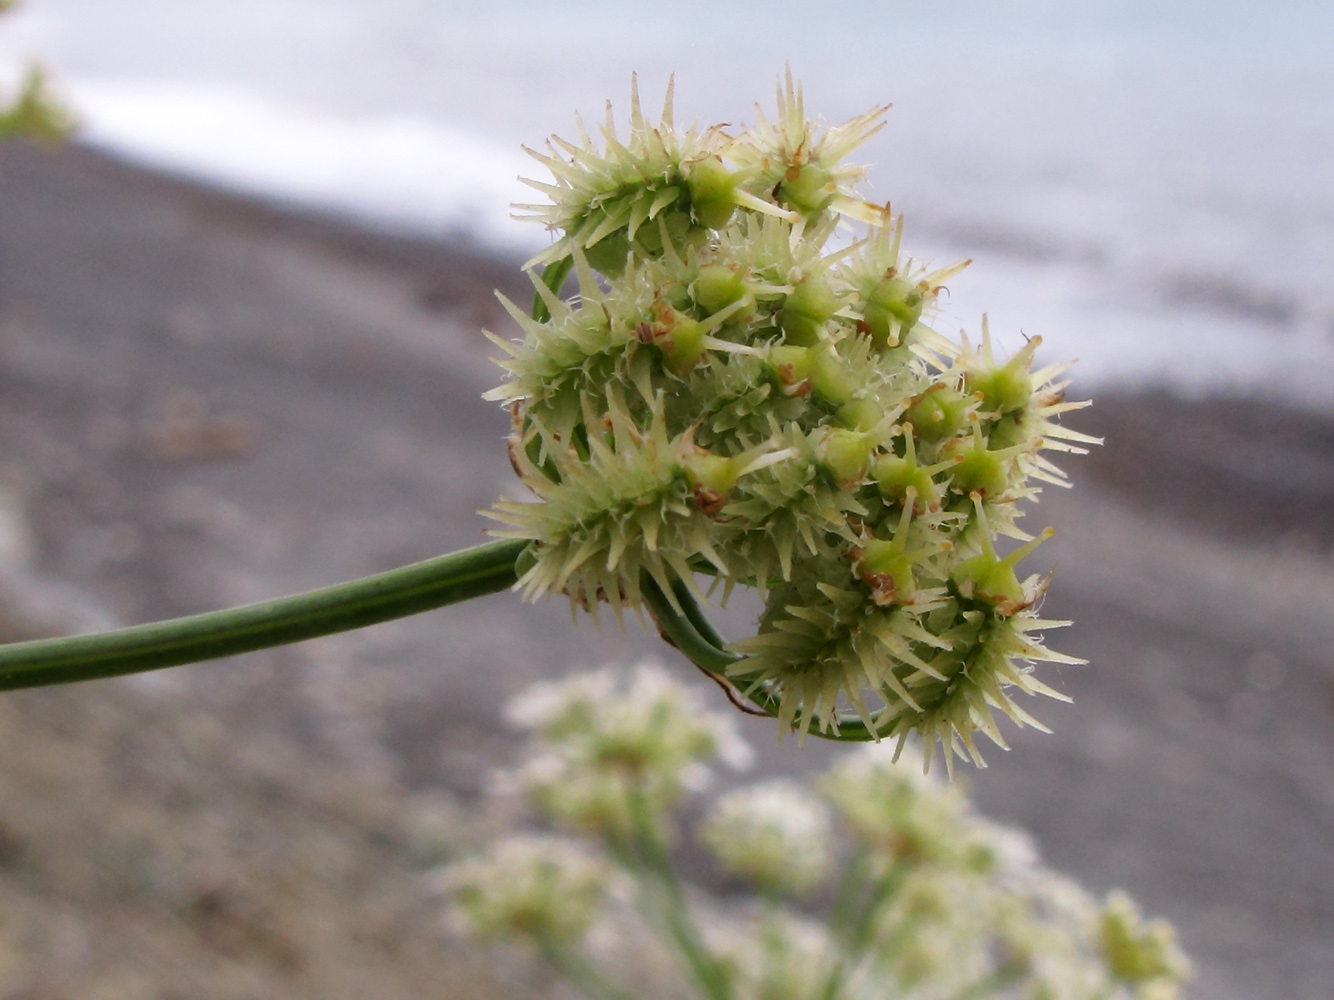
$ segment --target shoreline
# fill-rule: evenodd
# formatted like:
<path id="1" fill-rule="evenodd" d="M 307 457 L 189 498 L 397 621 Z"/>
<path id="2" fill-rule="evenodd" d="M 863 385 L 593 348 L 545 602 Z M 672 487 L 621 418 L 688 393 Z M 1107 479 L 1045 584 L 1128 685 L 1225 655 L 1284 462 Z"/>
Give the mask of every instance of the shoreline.
<path id="1" fill-rule="evenodd" d="M 1182 518 L 1191 528 L 1224 537 L 1327 549 L 1334 545 L 1334 414 L 1284 406 L 1261 395 L 1225 393 L 1201 395 L 1159 386 L 1102 387 L 1085 392 L 1075 380 L 1074 398 L 1093 398 L 1094 407 L 1066 418 L 1073 427 L 1104 438 L 1103 446 L 1076 460 L 1078 473 L 1139 508 L 1161 516 Z M 481 327 L 504 328 L 510 323 L 494 297 L 497 289 L 516 301 L 526 300 L 531 288 L 520 270 L 521 258 L 498 253 L 466 236 L 406 234 L 337 212 L 321 212 L 255 194 L 210 185 L 179 174 L 143 166 L 101 151 L 75 145 L 61 152 L 111 183 L 178 202 L 204 225 L 222 225 L 259 239 L 282 239 L 412 283 L 424 312 L 457 314 Z"/>
<path id="2" fill-rule="evenodd" d="M 338 581 L 481 540 L 479 510 L 513 480 L 502 448 L 507 416 L 478 398 L 496 379 L 482 325 L 508 335 L 494 287 L 521 301 L 528 287 L 516 264 L 444 242 L 396 237 L 155 174 L 75 146 L 51 154 L 9 145 L 0 152 L 0 492 L 21 531 L 4 568 L 59 618 L 59 593 L 75 592 L 111 620 L 136 621 L 213 608 Z M 1029 518 L 1058 527 L 1048 548 L 1059 565 L 1043 616 L 1077 621 L 1051 644 L 1094 664 L 1047 674 L 1076 704 L 1036 706 L 1053 735 L 1023 731 L 967 780 L 987 812 L 1035 831 L 1046 859 L 1102 891 L 1123 884 L 1149 911 L 1175 919 L 1201 970 L 1195 993 L 1225 998 L 1313 996 L 1333 977 L 1334 853 L 1334 615 L 1334 421 L 1253 400 L 1102 391 L 1068 422 L 1108 443 L 1062 462 L 1076 488 L 1047 491 Z M 115 689 L 104 728 L 91 728 L 83 754 L 129 745 L 143 714 L 225 727 L 209 755 L 189 757 L 185 730 L 128 754 L 121 794 L 170 828 L 179 820 L 154 783 L 133 776 L 179 754 L 195 761 L 180 788 L 228 786 L 219 809 L 241 794 L 217 773 L 269 774 L 281 802 L 298 799 L 307 776 L 377 790 L 404 810 L 424 795 L 488 816 L 487 775 L 507 760 L 509 736 L 492 721 L 502 700 L 522 685 L 578 666 L 670 656 L 654 638 L 569 621 L 568 609 L 496 596 L 442 613 L 216 664 L 11 698 L 51 724 L 27 743 L 39 764 L 63 713 L 98 712 L 98 691 Z M 808 768 L 828 759 L 827 748 L 774 747 L 770 725 L 747 728 L 768 769 Z M 75 790 L 29 810 L 11 835 L 40 854 L 41 815 L 79 808 Z M 244 830 L 236 832 L 225 871 L 249 872 Z M 405 855 L 395 855 L 383 877 L 404 881 Z M 203 810 L 172 837 L 209 824 Z"/>

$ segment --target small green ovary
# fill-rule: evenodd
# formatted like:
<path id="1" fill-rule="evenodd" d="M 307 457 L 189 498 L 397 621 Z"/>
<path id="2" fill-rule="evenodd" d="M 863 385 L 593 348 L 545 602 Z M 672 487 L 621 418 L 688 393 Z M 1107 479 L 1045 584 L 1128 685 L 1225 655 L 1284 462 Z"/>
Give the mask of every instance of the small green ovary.
<path id="1" fill-rule="evenodd" d="M 966 421 L 970 402 L 955 390 L 938 383 L 930 388 L 912 403 L 903 418 L 912 424 L 919 439 L 928 442 L 938 442 L 956 435 Z"/>
<path id="2" fill-rule="evenodd" d="M 778 314 L 778 322 L 789 344 L 801 346 L 813 346 L 819 341 L 828 321 L 838 309 L 838 297 L 830 284 L 821 278 L 809 277 L 798 283 L 787 296 Z"/>
<path id="3" fill-rule="evenodd" d="M 802 165 L 794 165 L 789 168 L 777 188 L 776 193 L 780 203 L 797 211 L 809 218 L 817 215 L 829 207 L 837 193 L 837 187 L 832 172 L 815 162 Z"/>
<path id="4" fill-rule="evenodd" d="M 1026 368 L 1021 365 L 1011 363 L 970 374 L 965 378 L 965 392 L 981 396 L 980 408 L 983 412 L 1005 416 L 1023 410 L 1032 396 L 1032 377 Z"/>
<path id="5" fill-rule="evenodd" d="M 734 197 L 739 178 L 715 156 L 683 166 L 691 211 L 695 221 L 701 226 L 711 229 L 722 229 L 731 221 L 735 208 Z"/>
<path id="6" fill-rule="evenodd" d="M 738 270 L 721 263 L 704 264 L 698 269 L 695 279 L 691 286 L 691 291 L 703 314 L 707 315 L 719 312 L 744 298 L 748 293 L 744 277 Z"/>
<path id="7" fill-rule="evenodd" d="M 897 277 L 888 277 L 877 283 L 868 296 L 863 312 L 862 327 L 870 336 L 876 347 L 882 350 L 898 346 L 920 319 L 924 308 L 924 294 L 920 288 L 907 280 Z"/>

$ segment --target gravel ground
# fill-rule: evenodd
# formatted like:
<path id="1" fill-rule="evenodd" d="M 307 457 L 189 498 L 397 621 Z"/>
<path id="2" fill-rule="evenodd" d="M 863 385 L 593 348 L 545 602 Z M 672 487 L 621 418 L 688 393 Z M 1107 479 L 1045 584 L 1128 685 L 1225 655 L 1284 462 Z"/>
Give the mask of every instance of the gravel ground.
<path id="1" fill-rule="evenodd" d="M 290 213 L 135 170 L 75 147 L 52 153 L 10 144 L 0 159 L 0 628 L 13 637 L 166 617 L 318 586 L 477 542 L 485 522 L 474 514 L 512 481 L 501 443 L 507 417 L 477 397 L 496 380 L 481 326 L 508 332 L 490 289 L 525 293 L 515 262 L 492 260 L 463 245 L 406 240 Z M 568 609 L 500 596 L 349 635 L 134 679 L 7 696 L 0 711 L 0 786 L 7 804 L 0 837 L 0 996 L 354 996 L 369 967 L 383 996 L 489 995 L 526 988 L 449 949 L 421 887 L 420 815 L 444 815 L 450 844 L 511 819 L 485 792 L 490 771 L 510 758 L 510 741 L 494 720 L 502 699 L 532 680 L 581 666 L 670 654 L 655 638 L 569 622 Z M 1035 706 L 1054 733 L 1021 732 L 966 781 L 988 812 L 1034 831 L 1048 860 L 1100 890 L 1120 886 L 1177 923 L 1199 970 L 1194 995 L 1223 998 L 1327 998 L 1334 970 L 1334 423 L 1251 401 L 1105 393 L 1074 425 L 1108 438 L 1095 455 L 1067 463 L 1078 488 L 1047 497 L 1029 518 L 1056 525 L 1057 576 L 1043 613 L 1078 622 L 1051 642 L 1092 663 L 1051 673 L 1076 703 Z M 750 731 L 771 769 L 805 769 L 830 759 L 827 746 L 783 744 L 758 720 Z M 328 842 L 330 878 L 321 882 L 316 844 Z M 278 892 L 280 869 L 302 888 Z"/>

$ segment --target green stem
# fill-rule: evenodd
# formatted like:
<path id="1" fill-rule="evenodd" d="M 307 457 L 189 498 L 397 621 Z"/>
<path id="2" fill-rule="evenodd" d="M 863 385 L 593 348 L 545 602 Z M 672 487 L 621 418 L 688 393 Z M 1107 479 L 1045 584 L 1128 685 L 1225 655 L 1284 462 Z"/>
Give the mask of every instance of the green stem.
<path id="1" fill-rule="evenodd" d="M 821 993 L 822 1000 L 835 1000 L 842 988 L 848 969 L 859 963 L 872 941 L 876 917 L 886 902 L 894 895 L 903 878 L 902 866 L 894 865 L 877 880 L 859 903 L 854 899 L 860 887 L 846 881 L 839 889 L 840 900 L 834 905 L 851 912 L 839 912 L 838 908 L 831 916 L 831 927 L 841 940 L 841 959 L 831 968 Z M 859 845 L 856 861 L 859 875 L 865 876 L 868 866 L 869 854 Z"/>
<path id="2" fill-rule="evenodd" d="M 634 827 L 634 845 L 640 850 L 628 852 L 633 862 L 656 884 L 661 905 L 661 917 L 668 933 L 680 951 L 692 973 L 709 1000 L 731 1000 L 731 990 L 727 975 L 709 951 L 695 922 L 665 845 L 659 837 L 650 806 L 642 788 L 632 787 L 629 794 L 629 805 Z"/>
<path id="3" fill-rule="evenodd" d="M 702 618 L 702 614 L 686 589 L 682 586 L 673 588 L 677 606 L 652 577 L 646 574 L 641 581 L 641 594 L 664 635 L 693 663 L 709 674 L 724 677 L 728 667 L 739 661 L 740 657 L 722 648 L 721 642 L 711 641 L 692 622 Z"/>
<path id="4" fill-rule="evenodd" d="M 223 657 L 345 631 L 423 612 L 507 589 L 516 582 L 515 562 L 528 544 L 521 539 L 493 542 L 345 583 L 279 599 L 96 634 L 30 641 L 0 647 L 0 691 L 122 675 Z"/>
<path id="5" fill-rule="evenodd" d="M 952 1000 L 977 1000 L 1003 992 L 1022 978 L 1026 970 L 1024 963 L 1015 961 L 1003 964 L 997 969 L 955 994 Z"/>
<path id="6" fill-rule="evenodd" d="M 851 938 L 859 910 L 857 900 L 866 885 L 871 868 L 872 855 L 865 843 L 859 840 L 854 845 L 852 854 L 845 866 L 831 906 L 828 925 L 834 936 L 845 942 Z"/>
<path id="7" fill-rule="evenodd" d="M 721 682 L 733 686 L 726 671 L 742 658 L 724 648 L 725 643 L 704 617 L 688 588 L 678 582 L 673 587 L 673 596 L 669 597 L 647 573 L 641 581 L 641 593 L 663 635 L 695 665 Z M 818 738 L 841 742 L 869 742 L 879 736 L 858 719 L 845 717 L 838 720 L 837 728 L 828 730 L 813 725 L 808 733 Z M 777 718 L 780 702 L 763 688 L 737 685 L 750 703 L 766 715 Z M 801 719 L 799 714 L 793 721 L 793 729 L 799 728 Z"/>
<path id="8" fill-rule="evenodd" d="M 632 995 L 624 991 L 608 980 L 583 956 L 544 938 L 538 938 L 537 943 L 545 960 L 576 987 L 596 1000 L 636 1000 Z"/>

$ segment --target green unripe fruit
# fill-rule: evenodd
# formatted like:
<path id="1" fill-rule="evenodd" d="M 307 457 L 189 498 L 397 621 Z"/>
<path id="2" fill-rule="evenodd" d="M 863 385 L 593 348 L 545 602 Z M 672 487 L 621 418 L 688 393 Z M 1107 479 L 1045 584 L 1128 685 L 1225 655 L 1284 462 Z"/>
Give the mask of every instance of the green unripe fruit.
<path id="1" fill-rule="evenodd" d="M 876 347 L 882 349 L 897 347 L 906 335 L 921 318 L 924 304 L 924 296 L 920 287 L 899 277 L 889 277 L 878 282 L 867 297 L 861 327 L 871 338 Z"/>
<path id="2" fill-rule="evenodd" d="M 893 455 L 885 455 L 878 458 L 871 467 L 870 477 L 875 483 L 880 494 L 887 502 L 898 503 L 905 502 L 908 489 L 915 490 L 914 506 L 927 510 L 937 508 L 940 503 L 940 490 L 928 472 L 910 459 Z"/>
<path id="3" fill-rule="evenodd" d="M 779 202 L 809 217 L 817 214 L 829 206 L 837 192 L 832 172 L 817 164 L 809 163 L 789 167 L 777 190 Z"/>
<path id="4" fill-rule="evenodd" d="M 1021 605 L 1025 602 L 1025 593 L 1012 565 L 1008 561 L 998 559 L 992 554 L 982 554 L 960 562 L 955 568 L 952 578 L 962 593 L 994 604 Z"/>
<path id="5" fill-rule="evenodd" d="M 867 435 L 841 428 L 829 428 L 817 451 L 817 456 L 839 485 L 847 489 L 861 482 L 865 475 L 874 444 Z"/>
<path id="6" fill-rule="evenodd" d="M 684 459 L 683 463 L 688 481 L 693 490 L 693 499 L 697 507 L 705 513 L 711 515 L 717 514 L 725 504 L 727 497 L 737 480 L 737 462 L 735 458 L 729 458 L 713 454 L 704 449 L 697 448 L 693 453 Z"/>
<path id="7" fill-rule="evenodd" d="M 627 257 L 630 251 L 630 242 L 625 231 L 619 231 L 608 235 L 595 244 L 585 248 L 585 258 L 593 269 L 610 278 L 619 277 L 625 269 Z"/>
<path id="8" fill-rule="evenodd" d="M 687 316 L 676 314 L 675 324 L 666 336 L 659 341 L 664 353 L 664 365 L 675 374 L 684 375 L 694 367 L 706 351 L 703 341 L 705 335 L 699 322 Z"/>
<path id="9" fill-rule="evenodd" d="M 685 181 L 689 196 L 692 214 L 697 224 L 710 229 L 724 229 L 731 219 L 735 208 L 733 197 L 738 181 L 738 177 L 715 156 L 686 165 Z"/>
<path id="10" fill-rule="evenodd" d="M 689 212 L 676 209 L 669 209 L 659 214 L 656 219 L 638 227 L 633 245 L 645 256 L 655 260 L 664 253 L 663 228 L 672 246 L 682 253 L 692 252 L 708 238 L 708 231 L 695 225 Z"/>
<path id="11" fill-rule="evenodd" d="M 720 493 L 725 493 L 735 485 L 737 478 L 734 459 L 721 456 L 699 449 L 685 460 L 684 465 L 692 487 L 708 489 Z"/>
<path id="12" fill-rule="evenodd" d="M 836 418 L 841 425 L 854 430 L 867 431 L 879 424 L 884 417 L 884 413 L 878 404 L 868 399 L 854 399 L 841 405 L 836 414 Z"/>
<path id="13" fill-rule="evenodd" d="M 987 449 L 985 443 L 966 438 L 951 442 L 944 452 L 944 457 L 953 459 L 955 463 L 951 468 L 951 488 L 965 494 L 976 492 L 984 496 L 997 496 L 1004 492 L 1009 485 L 1009 474 L 1005 458 Z"/>
<path id="14" fill-rule="evenodd" d="M 942 385 L 934 385 L 908 409 L 903 418 L 912 424 L 919 439 L 927 441 L 939 441 L 955 435 L 963 425 L 968 412 L 968 401 L 956 391 Z"/>
<path id="15" fill-rule="evenodd" d="M 981 410 L 987 413 L 1009 414 L 1024 409 L 1032 395 L 1032 379 L 1030 373 L 1021 365 L 1007 364 L 978 373 L 969 374 L 965 380 L 965 391 L 971 394 L 981 394 Z"/>
<path id="16" fill-rule="evenodd" d="M 726 265 L 715 263 L 701 266 L 691 287 L 694 299 L 706 314 L 716 313 L 742 299 L 748 292 L 741 274 Z"/>
<path id="17" fill-rule="evenodd" d="M 1030 435 L 1026 411 L 1020 411 L 1000 418 L 995 422 L 988 434 L 989 445 L 998 449 L 1011 447 L 1029 443 Z"/>
<path id="18" fill-rule="evenodd" d="M 787 388 L 797 387 L 805 383 L 809 392 L 809 378 L 812 366 L 811 350 L 805 347 L 786 345 L 779 345 L 769 349 L 767 361 L 770 368 L 777 379 Z"/>
<path id="19" fill-rule="evenodd" d="M 1045 529 L 1037 536 L 1002 558 L 996 557 L 989 537 L 984 535 L 985 552 L 957 564 L 951 576 L 960 594 L 971 599 L 984 601 L 993 605 L 996 612 L 1005 616 L 1012 615 L 1030 605 L 1037 595 L 1026 593 L 1014 570 L 1017 564 L 1041 544 L 1055 534 L 1051 527 Z M 983 512 L 978 502 L 979 519 Z M 984 521 L 981 530 L 987 530 Z"/>
<path id="20" fill-rule="evenodd" d="M 864 544 L 856 556 L 856 567 L 859 574 L 871 589 L 876 604 L 883 606 L 891 604 L 910 604 L 914 598 L 916 591 L 912 567 L 914 561 L 904 553 L 902 546 L 894 542 L 871 538 Z"/>
<path id="21" fill-rule="evenodd" d="M 812 361 L 810 379 L 812 388 L 821 398 L 835 405 L 842 405 L 850 400 L 854 391 L 853 383 L 848 373 L 836 355 L 830 349 L 818 353 Z"/>
<path id="22" fill-rule="evenodd" d="M 687 315 L 677 311 L 663 301 L 655 307 L 654 321 L 641 323 L 637 329 L 637 335 L 642 343 L 652 343 L 662 351 L 664 367 L 676 375 L 683 375 L 689 372 L 706 352 L 704 330 L 700 322 Z"/>
<path id="23" fill-rule="evenodd" d="M 838 300 L 831 286 L 821 278 L 810 277 L 797 284 L 792 292 L 788 294 L 778 316 L 778 322 L 789 343 L 804 346 L 811 346 L 818 342 L 827 322 L 838 309 Z"/>

